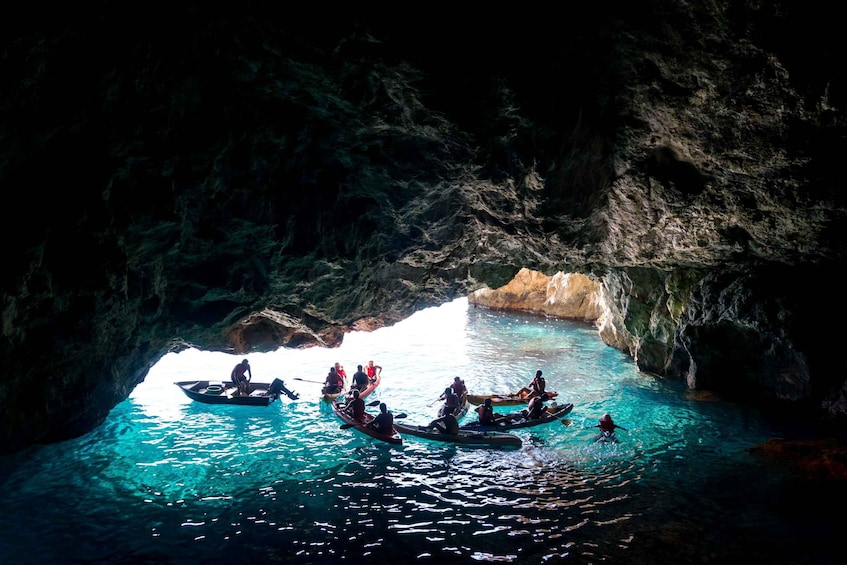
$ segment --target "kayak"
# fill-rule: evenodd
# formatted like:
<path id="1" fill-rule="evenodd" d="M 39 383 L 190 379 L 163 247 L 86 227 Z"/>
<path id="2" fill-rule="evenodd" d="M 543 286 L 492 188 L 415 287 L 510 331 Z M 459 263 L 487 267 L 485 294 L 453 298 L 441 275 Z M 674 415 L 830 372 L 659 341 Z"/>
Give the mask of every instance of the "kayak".
<path id="1" fill-rule="evenodd" d="M 321 397 L 323 401 L 329 402 L 333 401 L 344 394 L 344 391 L 347 385 L 347 380 L 344 376 L 342 385 L 339 391 L 335 393 L 323 393 Z"/>
<path id="2" fill-rule="evenodd" d="M 540 418 L 532 419 L 527 419 L 523 412 L 517 412 L 509 414 L 504 414 L 504 419 L 500 421 L 495 425 L 481 424 L 478 421 L 470 422 L 459 427 L 462 430 L 497 430 L 502 431 L 520 428 L 531 427 L 552 422 L 558 420 L 567 414 L 571 412 L 574 407 L 572 403 L 559 406 L 548 406 L 546 410 Z"/>
<path id="3" fill-rule="evenodd" d="M 402 444 L 402 438 L 397 430 L 396 423 L 392 434 L 384 434 L 369 426 L 367 424 L 374 420 L 374 416 L 366 412 L 362 421 L 356 421 L 350 414 L 343 410 L 345 403 L 339 402 L 333 402 L 332 406 L 335 415 L 345 423 L 360 432 L 382 441 L 392 444 L 398 445 Z"/>
<path id="4" fill-rule="evenodd" d="M 524 396 L 517 393 L 508 393 L 500 395 L 478 395 L 468 394 L 467 399 L 470 404 L 479 405 L 483 405 L 486 399 L 491 399 L 493 406 L 527 405 L 533 396 Z M 550 401 L 558 396 L 558 392 L 550 391 L 544 392 Z"/>
<path id="5" fill-rule="evenodd" d="M 465 393 L 462 397 L 462 403 L 453 410 L 453 414 L 457 420 L 461 420 L 467 413 L 469 409 L 469 403 L 467 399 L 467 394 Z M 446 415 L 445 408 L 446 410 L 446 405 L 440 408 L 438 412 L 438 418 L 442 417 Z"/>
<path id="6" fill-rule="evenodd" d="M 374 392 L 381 382 L 381 376 L 378 374 L 373 380 L 369 381 L 368 385 L 364 389 L 360 391 L 359 398 L 365 398 Z M 353 398 L 352 392 L 348 390 L 344 397 L 347 402 Z"/>
<path id="7" fill-rule="evenodd" d="M 480 446 L 522 446 L 522 441 L 518 436 L 508 433 L 495 431 L 475 430 L 459 430 L 459 433 L 455 435 L 443 433 L 436 430 L 427 430 L 425 426 L 417 426 L 400 423 L 395 423 L 395 429 L 404 434 L 412 435 L 430 440 Z"/>

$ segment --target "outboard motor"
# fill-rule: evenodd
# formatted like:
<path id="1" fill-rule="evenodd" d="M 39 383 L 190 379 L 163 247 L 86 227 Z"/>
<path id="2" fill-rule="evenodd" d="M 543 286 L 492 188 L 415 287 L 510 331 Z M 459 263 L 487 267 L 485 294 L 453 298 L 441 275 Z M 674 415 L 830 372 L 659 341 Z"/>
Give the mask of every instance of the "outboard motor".
<path id="1" fill-rule="evenodd" d="M 283 381 L 277 378 L 275 378 L 269 387 L 269 393 L 272 395 L 277 395 L 283 394 L 287 395 L 290 399 L 295 400 L 299 399 L 299 394 L 289 390 L 286 388 Z"/>

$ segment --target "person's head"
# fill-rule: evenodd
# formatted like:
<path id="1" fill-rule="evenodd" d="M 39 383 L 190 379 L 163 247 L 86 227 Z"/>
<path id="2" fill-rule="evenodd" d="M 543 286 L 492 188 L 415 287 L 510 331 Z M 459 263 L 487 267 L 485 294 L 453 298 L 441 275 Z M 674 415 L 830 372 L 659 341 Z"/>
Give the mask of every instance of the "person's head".
<path id="1" fill-rule="evenodd" d="M 358 389 L 354 389 L 353 392 L 353 397 L 354 399 L 358 399 L 360 395 L 359 391 Z"/>
<path id="2" fill-rule="evenodd" d="M 542 372 L 541 370 L 537 370 L 536 375 L 536 377 L 540 377 L 542 376 Z"/>
<path id="3" fill-rule="evenodd" d="M 374 363 L 373 360 L 369 360 L 368 362 L 368 366 L 373 367 Z"/>
<path id="4" fill-rule="evenodd" d="M 610 415 L 610 414 L 607 413 L 602 416 L 601 421 L 611 421 L 612 419 Z"/>
<path id="5" fill-rule="evenodd" d="M 340 363 L 336 362 L 334 366 L 335 370 L 344 368 L 342 367 Z"/>
<path id="6" fill-rule="evenodd" d="M 387 411 L 387 405 L 383 402 L 382 404 L 381 402 L 379 408 L 381 413 L 386 413 Z"/>
<path id="7" fill-rule="evenodd" d="M 459 376 L 457 376 L 454 378 L 454 382 L 458 383 L 462 381 L 461 380 Z"/>
<path id="8" fill-rule="evenodd" d="M 444 393 L 445 394 L 450 394 L 452 391 L 452 389 L 448 387 L 449 388 L 445 388 Z"/>
<path id="9" fill-rule="evenodd" d="M 490 398 L 486 398 L 484 402 L 484 406 L 489 407 L 493 406 L 492 405 L 492 401 Z"/>
<path id="10" fill-rule="evenodd" d="M 247 359 L 244 359 L 241 363 L 241 365 L 245 367 L 249 367 L 249 363 Z"/>
<path id="11" fill-rule="evenodd" d="M 363 367 L 362 365 L 357 365 L 357 369 L 360 371 L 362 371 Z"/>
<path id="12" fill-rule="evenodd" d="M 330 367 L 329 371 L 331 372 L 329 373 L 334 373 L 336 372 L 336 368 L 334 367 Z"/>

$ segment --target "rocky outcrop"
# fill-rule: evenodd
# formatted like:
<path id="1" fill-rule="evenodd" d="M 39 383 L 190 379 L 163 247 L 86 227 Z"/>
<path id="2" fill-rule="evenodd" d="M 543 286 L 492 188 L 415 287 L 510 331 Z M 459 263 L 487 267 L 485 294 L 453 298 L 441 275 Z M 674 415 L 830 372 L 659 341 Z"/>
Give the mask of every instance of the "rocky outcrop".
<path id="1" fill-rule="evenodd" d="M 590 322 L 595 322 L 602 316 L 601 283 L 585 275 L 577 273 L 557 273 L 551 277 L 522 267 L 512 281 L 497 289 L 479 289 L 470 293 L 468 299 L 470 304 L 503 310 L 521 310 L 547 316 Z"/>
<path id="2" fill-rule="evenodd" d="M 602 336 L 634 357 L 640 369 L 749 402 L 789 402 L 834 418 L 847 414 L 844 364 L 829 324 L 844 317 L 838 285 L 844 261 L 845 201 L 839 160 L 845 149 L 845 70 L 828 62 L 840 41 L 839 25 L 801 2 L 650 1 L 581 6 L 579 14 L 510 13 L 487 20 L 420 14 L 413 26 L 360 12 L 335 19 L 288 16 L 255 1 L 223 12 L 206 5 L 174 2 L 166 19 L 154 10 L 135 14 L 107 5 L 40 11 L 23 5 L 17 18 L 4 22 L 0 109 L 0 184 L 10 199 L 2 229 L 8 252 L 0 280 L 4 374 L 0 379 L 0 444 L 5 451 L 72 437 L 96 427 L 166 352 L 189 346 L 228 352 L 337 345 L 348 330 L 393 324 L 422 308 L 510 282 L 522 267 L 544 274 L 582 274 L 601 285 Z"/>

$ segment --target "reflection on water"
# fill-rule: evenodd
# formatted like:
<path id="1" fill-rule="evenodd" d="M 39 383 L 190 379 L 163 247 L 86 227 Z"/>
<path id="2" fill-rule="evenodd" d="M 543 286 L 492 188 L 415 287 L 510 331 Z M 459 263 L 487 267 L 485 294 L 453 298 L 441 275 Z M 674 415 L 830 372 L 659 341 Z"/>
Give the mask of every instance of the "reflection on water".
<path id="1" fill-rule="evenodd" d="M 680 383 L 666 383 L 638 373 L 629 358 L 599 342 L 592 326 L 472 309 L 463 300 L 419 313 L 403 323 L 368 334 L 349 334 L 341 349 L 288 351 L 249 356 L 257 382 L 280 378 L 301 395 L 297 402 L 284 398 L 268 407 L 207 406 L 187 400 L 173 381 L 227 377 L 236 357 L 190 351 L 166 357 L 124 403 L 116 407 L 103 426 L 82 438 L 3 459 L 4 500 L 0 503 L 0 524 L 6 535 L 0 554 L 3 563 L 98 562 L 214 563 L 232 561 L 324 563 L 339 560 L 406 562 L 422 561 L 536 563 L 654 562 L 697 563 L 756 556 L 770 563 L 827 563 L 833 554 L 830 522 L 803 507 L 802 497 L 789 496 L 789 477 L 751 456 L 747 448 L 784 431 L 781 425 L 727 403 L 696 401 Z M 371 359 L 384 367 L 383 384 L 374 396 L 412 423 L 426 423 L 436 415 L 438 395 L 459 374 L 473 393 L 508 392 L 525 385 L 539 367 L 562 401 L 576 404 L 567 421 L 516 431 L 525 443 L 520 449 L 471 448 L 410 437 L 393 447 L 341 427 L 329 407 L 316 399 L 329 366 L 340 360 L 350 372 Z M 598 418 L 607 411 L 625 428 L 619 444 L 592 444 Z"/>

